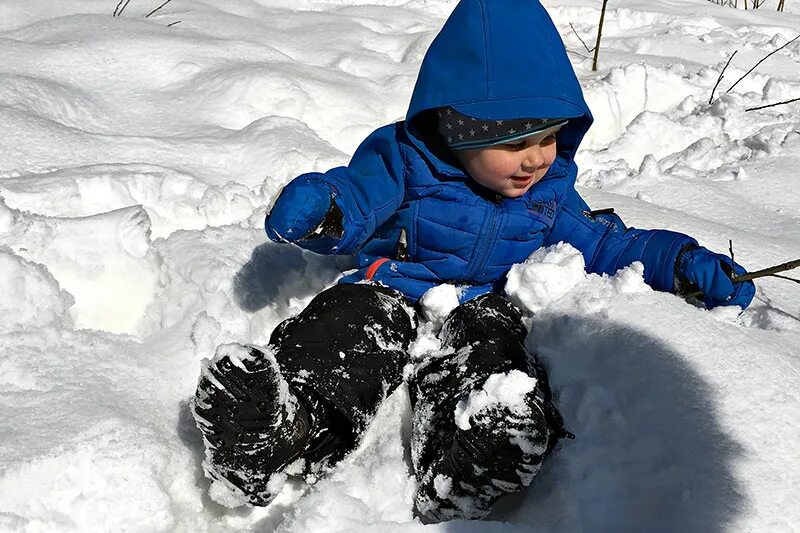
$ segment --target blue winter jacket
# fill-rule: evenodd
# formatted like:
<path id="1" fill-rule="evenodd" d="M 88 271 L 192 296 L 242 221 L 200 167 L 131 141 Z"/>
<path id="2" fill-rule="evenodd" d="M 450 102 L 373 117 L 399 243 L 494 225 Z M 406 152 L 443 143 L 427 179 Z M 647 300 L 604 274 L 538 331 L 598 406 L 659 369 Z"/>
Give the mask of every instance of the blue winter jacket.
<path id="1" fill-rule="evenodd" d="M 627 228 L 615 214 L 593 214 L 574 188 L 577 171 L 573 156 L 593 120 L 559 34 L 544 8 L 535 0 L 461 0 L 431 45 L 422 64 L 405 121 L 378 128 L 362 143 L 347 166 L 320 173 L 305 174 L 295 179 L 328 183 L 334 191 L 334 200 L 343 213 L 344 236 L 327 253 L 357 254 L 359 271 L 342 279 L 341 283 L 371 279 L 400 291 L 415 302 L 427 289 L 444 282 L 463 286 L 466 297 L 501 289 L 510 266 L 524 261 L 535 249 L 565 240 L 582 252 L 589 272 L 611 274 L 635 261 L 643 262 L 646 283 L 658 290 L 673 291 L 675 258 L 682 246 L 696 242 L 691 237 L 670 231 Z M 538 118 L 569 118 L 569 123 L 557 134 L 558 157 L 543 179 L 518 199 L 503 198 L 469 178 L 438 136 L 432 110 L 448 105 L 467 115 L 485 119 Z M 407 242 L 407 258 L 398 261 L 398 241 L 404 228 Z"/>

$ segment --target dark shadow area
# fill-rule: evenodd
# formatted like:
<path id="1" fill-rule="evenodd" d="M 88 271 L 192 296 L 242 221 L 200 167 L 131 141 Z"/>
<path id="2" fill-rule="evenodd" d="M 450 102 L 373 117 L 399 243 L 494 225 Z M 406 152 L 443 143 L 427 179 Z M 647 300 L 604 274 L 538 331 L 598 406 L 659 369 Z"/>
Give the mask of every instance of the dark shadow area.
<path id="1" fill-rule="evenodd" d="M 742 452 L 741 446 L 720 425 L 714 403 L 714 391 L 687 363 L 681 355 L 659 341 L 626 325 L 601 320 L 565 316 L 538 321 L 528 339 L 528 349 L 535 349 L 548 370 L 550 382 L 568 429 L 577 435 L 575 441 L 562 441 L 554 455 L 549 458 L 527 491 L 501 499 L 489 519 L 527 526 L 527 531 L 575 531 L 588 532 L 629 531 L 710 533 L 727 531 L 746 504 L 743 490 L 734 477 L 733 462 Z M 475 531 L 471 526 L 455 522 L 448 525 L 447 531 L 458 532 Z"/>
<path id="2" fill-rule="evenodd" d="M 301 250 L 296 246 L 269 242 L 256 247 L 253 251 L 250 259 L 234 276 L 234 296 L 238 305 L 245 311 L 255 312 L 269 305 L 277 305 L 279 309 L 286 309 L 291 298 L 302 298 L 319 292 L 332 283 L 342 271 L 354 267 L 353 256 L 324 256 Z"/>
<path id="3" fill-rule="evenodd" d="M 787 319 L 791 321 L 800 323 L 800 318 L 775 306 L 772 299 L 762 294 L 757 294 L 755 299 L 765 304 L 764 307 L 759 307 L 753 320 L 753 325 L 761 329 L 770 330 L 781 329 L 775 326 L 775 320 L 771 315 L 773 312 L 777 317 Z"/>

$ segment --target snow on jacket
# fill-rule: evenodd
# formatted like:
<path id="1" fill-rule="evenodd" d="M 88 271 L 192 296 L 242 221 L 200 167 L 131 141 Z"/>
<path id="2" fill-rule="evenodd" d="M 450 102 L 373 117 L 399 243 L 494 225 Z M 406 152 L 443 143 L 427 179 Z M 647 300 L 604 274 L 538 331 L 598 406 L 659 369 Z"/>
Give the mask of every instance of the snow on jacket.
<path id="1" fill-rule="evenodd" d="M 360 145 L 348 165 L 320 173 L 305 174 L 295 179 L 326 182 L 334 189 L 334 199 L 344 215 L 344 236 L 328 253 L 357 254 L 359 271 L 341 279 L 344 283 L 371 279 L 400 291 L 415 302 L 427 289 L 444 282 L 464 286 L 468 296 L 501 289 L 510 266 L 524 261 L 535 249 L 565 240 L 582 252 L 589 272 L 611 274 L 637 260 L 644 264 L 645 281 L 657 290 L 673 291 L 675 259 L 682 246 L 696 241 L 686 235 L 664 230 L 641 230 L 627 227 L 613 214 L 593 214 L 575 189 L 577 167 L 573 160 L 576 149 L 593 120 L 559 34 L 544 8 L 535 0 L 461 0 L 430 47 L 422 63 L 405 121 L 378 128 Z M 438 136 L 433 109 L 451 105 L 469 116 L 497 120 L 516 118 L 570 118 L 569 123 L 558 134 L 558 156 L 546 175 L 521 198 L 503 198 L 468 177 Z M 407 257 L 398 261 L 398 243 L 403 229 L 406 235 Z"/>

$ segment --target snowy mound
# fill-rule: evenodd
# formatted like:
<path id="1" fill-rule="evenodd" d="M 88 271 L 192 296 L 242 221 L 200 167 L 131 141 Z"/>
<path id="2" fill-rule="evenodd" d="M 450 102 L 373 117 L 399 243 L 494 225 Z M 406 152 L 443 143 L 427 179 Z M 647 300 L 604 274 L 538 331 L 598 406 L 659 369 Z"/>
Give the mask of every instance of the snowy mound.
<path id="1" fill-rule="evenodd" d="M 283 185 L 297 174 L 344 164 L 360 141 L 376 127 L 403 117 L 422 55 L 456 0 L 313 0 L 173 1 L 146 18 L 161 2 L 131 1 L 120 17 L 111 17 L 116 2 L 7 0 L 0 5 L 0 247 L 0 404 L 0 530 L 5 531 L 588 531 L 791 531 L 800 523 L 800 418 L 800 285 L 774 278 L 759 280 L 756 301 L 741 317 L 732 309 L 708 312 L 645 286 L 638 263 L 609 276 L 586 275 L 581 255 L 566 244 L 539 251 L 509 272 L 507 294 L 524 312 L 531 331 L 526 343 L 546 365 L 557 403 L 575 440 L 563 442 L 525 493 L 502 500 L 487 522 L 422 526 L 410 511 L 415 488 L 409 456 L 410 407 L 404 386 L 388 399 L 357 450 L 317 483 L 290 482 L 271 507 L 226 509 L 213 502 L 203 470 L 203 444 L 188 407 L 203 361 L 223 342 L 267 344 L 271 331 L 351 266 L 348 259 L 325 258 L 265 241 L 263 214 Z M 583 0 L 545 1 L 560 31 L 596 119 L 578 154 L 580 192 L 595 209 L 614 207 L 629 226 L 669 228 L 691 234 L 709 248 L 724 251 L 732 239 L 737 261 L 755 270 L 799 257 L 800 246 L 800 109 L 797 103 L 746 111 L 800 96 L 800 40 L 783 48 L 734 85 L 753 65 L 797 36 L 800 14 L 793 1 L 779 14 L 773 0 L 746 12 L 703 0 L 609 2 L 597 73 L 579 39 L 594 42 L 600 3 Z M 411 355 L 422 359 L 440 350 L 434 333 L 457 302 L 457 287 L 443 286 L 425 296 L 426 318 Z M 499 376 L 460 406 L 459 423 L 497 402 L 512 406 L 531 385 L 521 375 Z M 710 103 L 713 88 L 733 51 L 738 49 Z"/>

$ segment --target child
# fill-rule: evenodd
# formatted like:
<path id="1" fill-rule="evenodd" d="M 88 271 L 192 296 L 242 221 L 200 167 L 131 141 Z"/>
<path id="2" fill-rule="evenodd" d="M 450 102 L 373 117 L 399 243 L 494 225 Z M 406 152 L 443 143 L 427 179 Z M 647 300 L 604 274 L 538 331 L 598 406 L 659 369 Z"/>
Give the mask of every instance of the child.
<path id="1" fill-rule="evenodd" d="M 348 166 L 299 176 L 283 189 L 265 223 L 269 238 L 325 254 L 356 254 L 360 269 L 316 297 L 303 312 L 277 326 L 266 350 L 222 345 L 201 375 L 193 408 L 207 446 L 206 472 L 259 506 L 270 503 L 289 473 L 318 473 L 353 449 L 383 398 L 399 385 L 415 328 L 414 312 L 405 304 L 417 302 L 427 290 L 445 282 L 459 286 L 461 304 L 448 317 L 439 335 L 446 354 L 418 364 L 409 380 L 413 410 L 412 459 L 418 484 L 414 509 L 424 521 L 484 517 L 499 497 L 526 487 L 559 438 L 566 434 L 551 400 L 543 370 L 524 348 L 525 331 L 519 312 L 501 295 L 506 272 L 538 249 L 564 240 L 583 252 L 589 272 L 610 274 L 635 261 L 643 262 L 645 281 L 655 289 L 678 293 L 702 290 L 706 306 L 749 304 L 755 292 L 752 282 L 732 284 L 731 273 L 745 273 L 739 265 L 698 245 L 691 237 L 670 231 L 627 228 L 612 210 L 591 211 L 573 187 L 578 170 L 572 158 L 593 120 L 555 26 L 536 0 L 461 0 L 424 57 L 405 121 L 380 127 L 360 145 Z"/>

